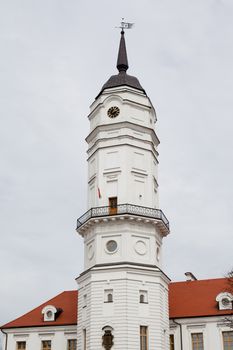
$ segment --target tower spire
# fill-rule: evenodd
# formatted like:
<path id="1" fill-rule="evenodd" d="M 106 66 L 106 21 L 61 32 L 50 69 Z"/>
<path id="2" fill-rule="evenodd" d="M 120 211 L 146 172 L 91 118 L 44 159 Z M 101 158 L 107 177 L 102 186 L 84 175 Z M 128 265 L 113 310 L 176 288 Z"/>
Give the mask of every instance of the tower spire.
<path id="1" fill-rule="evenodd" d="M 115 27 L 117 28 L 121 28 L 121 35 L 118 53 L 117 63 L 116 66 L 118 70 L 119 71 L 117 75 L 112 75 L 103 86 L 100 92 L 97 96 L 96 99 L 100 96 L 105 89 L 116 87 L 123 86 L 125 85 L 139 90 L 146 94 L 145 90 L 142 87 L 139 82 L 137 78 L 133 76 L 127 74 L 127 71 L 129 67 L 128 63 L 126 47 L 125 41 L 124 32 L 125 29 L 129 29 L 133 27 L 134 23 L 132 23 L 124 22 L 124 18 L 122 18 L 122 21 L 120 27 Z"/>
<path id="2" fill-rule="evenodd" d="M 124 35 L 124 31 L 122 28 L 121 33 L 121 37 L 119 47 L 117 63 L 117 68 L 119 72 L 126 72 L 129 67 L 128 64 L 127 54 L 125 40 Z"/>

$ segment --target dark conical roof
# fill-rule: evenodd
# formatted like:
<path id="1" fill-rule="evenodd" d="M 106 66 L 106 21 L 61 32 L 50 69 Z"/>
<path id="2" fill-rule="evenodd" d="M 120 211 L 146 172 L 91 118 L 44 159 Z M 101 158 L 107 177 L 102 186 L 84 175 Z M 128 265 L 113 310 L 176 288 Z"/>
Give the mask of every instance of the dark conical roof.
<path id="1" fill-rule="evenodd" d="M 100 93 L 97 97 L 98 97 L 104 89 L 125 85 L 129 86 L 142 91 L 145 93 L 145 91 L 140 84 L 137 78 L 133 76 L 131 76 L 126 73 L 129 67 L 128 64 L 127 54 L 125 40 L 124 33 L 123 29 L 121 32 L 121 36 L 118 54 L 117 64 L 117 68 L 119 72 L 117 75 L 115 75 L 111 76 L 108 80 L 103 86 Z"/>
<path id="2" fill-rule="evenodd" d="M 126 72 L 129 67 L 128 64 L 127 54 L 125 40 L 124 36 L 124 32 L 122 29 L 121 34 L 121 36 L 119 48 L 118 55 L 117 64 L 117 68 L 119 72 Z"/>

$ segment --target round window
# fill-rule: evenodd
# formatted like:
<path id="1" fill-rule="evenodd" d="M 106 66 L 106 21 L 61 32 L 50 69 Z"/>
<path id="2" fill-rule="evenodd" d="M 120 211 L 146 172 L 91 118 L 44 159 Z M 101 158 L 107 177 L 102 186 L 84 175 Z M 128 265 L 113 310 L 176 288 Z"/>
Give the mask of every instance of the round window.
<path id="1" fill-rule="evenodd" d="M 48 312 L 47 310 L 46 316 L 49 318 L 51 318 L 53 314 L 51 310 L 49 310 Z"/>
<path id="2" fill-rule="evenodd" d="M 224 298 L 222 299 L 222 303 L 224 306 L 228 306 L 230 303 L 228 299 L 229 298 Z"/>
<path id="3" fill-rule="evenodd" d="M 117 248 L 117 242 L 115 240 L 111 240 L 107 242 L 106 245 L 107 251 L 111 253 L 115 252 Z"/>

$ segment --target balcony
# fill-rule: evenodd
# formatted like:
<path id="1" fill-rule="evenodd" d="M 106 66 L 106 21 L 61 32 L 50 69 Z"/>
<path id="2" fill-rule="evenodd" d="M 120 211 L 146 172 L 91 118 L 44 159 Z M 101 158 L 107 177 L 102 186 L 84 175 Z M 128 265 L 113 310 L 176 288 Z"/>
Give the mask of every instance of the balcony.
<path id="1" fill-rule="evenodd" d="M 121 204 L 113 208 L 107 206 L 91 208 L 85 213 L 77 220 L 77 230 L 91 218 L 97 218 L 122 215 L 138 216 L 146 218 L 159 220 L 165 226 L 167 231 L 169 231 L 169 222 L 162 210 L 153 208 L 145 207 L 129 204 Z"/>

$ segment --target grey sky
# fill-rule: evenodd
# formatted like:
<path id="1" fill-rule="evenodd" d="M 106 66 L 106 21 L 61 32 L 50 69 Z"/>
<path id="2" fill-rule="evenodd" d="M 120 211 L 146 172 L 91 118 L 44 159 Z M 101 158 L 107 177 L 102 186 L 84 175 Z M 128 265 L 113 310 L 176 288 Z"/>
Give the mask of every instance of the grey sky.
<path id="1" fill-rule="evenodd" d="M 137 76 L 154 104 L 158 117 L 157 132 L 161 142 L 159 177 L 161 207 L 170 220 L 171 234 L 164 242 L 164 270 L 174 280 L 182 280 L 184 271 L 191 271 L 199 278 L 222 277 L 232 266 L 233 191 L 232 187 L 233 171 L 233 96 L 233 45 L 233 4 L 232 0 L 182 0 L 112 1 L 6 0 L 1 2 L 0 21 L 0 151 L 1 166 L 0 179 L 1 260 L 0 311 L 0 324 L 11 320 L 64 290 L 76 288 L 75 278 L 83 269 L 82 241 L 75 232 L 75 221 L 86 209 L 86 146 L 84 140 L 88 133 L 88 107 L 110 75 L 115 73 L 116 58 L 119 41 L 119 30 L 113 28 L 120 23 L 121 16 L 137 25 L 125 34 L 130 68 L 128 73 Z"/>

